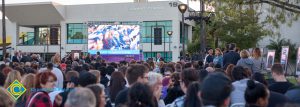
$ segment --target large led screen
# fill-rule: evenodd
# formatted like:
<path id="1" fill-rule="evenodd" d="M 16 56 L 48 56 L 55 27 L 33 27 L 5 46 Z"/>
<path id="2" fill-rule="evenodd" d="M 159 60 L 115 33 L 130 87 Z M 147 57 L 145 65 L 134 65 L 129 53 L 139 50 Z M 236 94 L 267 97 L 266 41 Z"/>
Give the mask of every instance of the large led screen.
<path id="1" fill-rule="evenodd" d="M 94 24 L 88 26 L 88 52 L 92 54 L 97 54 L 95 53 L 99 51 L 102 54 L 139 54 L 140 36 L 140 26 L 138 25 L 100 25 Z"/>

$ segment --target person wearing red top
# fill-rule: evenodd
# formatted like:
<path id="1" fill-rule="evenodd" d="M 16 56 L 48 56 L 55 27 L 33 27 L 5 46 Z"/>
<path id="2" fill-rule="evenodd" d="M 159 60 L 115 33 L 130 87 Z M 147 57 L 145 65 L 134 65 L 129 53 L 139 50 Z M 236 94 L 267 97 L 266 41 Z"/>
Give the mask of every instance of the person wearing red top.
<path id="1" fill-rule="evenodd" d="M 36 75 L 35 85 L 35 89 L 28 89 L 32 91 L 32 93 L 28 99 L 27 99 L 26 103 L 26 107 L 52 107 L 52 104 L 49 96 L 48 93 L 49 92 L 55 87 L 55 83 L 57 80 L 56 76 L 51 72 L 49 71 L 43 71 L 45 72 L 41 72 Z"/>

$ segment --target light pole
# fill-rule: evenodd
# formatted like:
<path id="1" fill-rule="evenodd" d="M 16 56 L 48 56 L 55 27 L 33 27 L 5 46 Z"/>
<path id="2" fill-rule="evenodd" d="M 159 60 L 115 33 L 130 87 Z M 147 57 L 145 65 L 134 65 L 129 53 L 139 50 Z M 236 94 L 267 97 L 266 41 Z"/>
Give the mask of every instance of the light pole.
<path id="1" fill-rule="evenodd" d="M 171 40 L 170 39 L 172 35 L 173 31 L 167 31 L 167 33 L 169 37 L 169 52 L 168 56 L 170 57 L 171 55 L 171 51 L 170 46 Z"/>
<path id="2" fill-rule="evenodd" d="M 178 5 L 179 12 L 180 11 L 182 14 L 182 22 L 181 27 L 182 25 L 182 32 L 181 30 L 182 33 L 181 34 L 183 38 L 183 54 L 182 52 L 183 56 L 183 57 L 184 62 L 186 58 L 185 51 L 185 39 L 184 30 L 185 32 L 184 25 L 184 14 L 186 11 L 188 7 L 186 4 L 182 4 Z"/>
<path id="3" fill-rule="evenodd" d="M 3 54 L 2 52 L 3 57 L 2 55 L 3 59 L 4 62 L 6 51 L 6 26 L 5 11 L 5 0 L 2 0 L 2 39 L 3 43 L 2 41 L 3 46 L 2 50 L 3 48 Z"/>

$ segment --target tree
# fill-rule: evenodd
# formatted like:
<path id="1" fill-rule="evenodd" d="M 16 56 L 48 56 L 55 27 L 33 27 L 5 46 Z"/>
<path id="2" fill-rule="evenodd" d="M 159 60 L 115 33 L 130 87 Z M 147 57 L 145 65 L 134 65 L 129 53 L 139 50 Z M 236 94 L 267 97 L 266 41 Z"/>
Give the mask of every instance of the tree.
<path id="1" fill-rule="evenodd" d="M 208 43 L 212 44 L 211 47 L 219 47 L 220 45 L 224 46 L 227 43 L 237 43 L 238 47 L 242 48 L 246 48 L 255 47 L 260 39 L 266 36 L 270 36 L 274 37 L 280 34 L 277 32 L 273 32 L 275 28 L 279 28 L 279 25 L 287 23 L 289 25 L 291 25 L 293 21 L 298 20 L 299 15 L 300 11 L 299 0 L 290 0 L 283 2 L 283 0 L 214 0 L 216 2 L 211 2 L 212 0 L 203 0 L 212 3 L 216 8 L 215 17 L 211 17 L 208 22 L 207 31 L 207 37 Z M 266 10 L 268 11 L 264 11 L 264 7 Z M 210 13 L 206 13 L 207 16 Z M 192 33 L 197 33 L 196 31 Z M 194 35 L 199 35 L 199 33 Z M 221 44 L 218 43 L 221 42 Z"/>

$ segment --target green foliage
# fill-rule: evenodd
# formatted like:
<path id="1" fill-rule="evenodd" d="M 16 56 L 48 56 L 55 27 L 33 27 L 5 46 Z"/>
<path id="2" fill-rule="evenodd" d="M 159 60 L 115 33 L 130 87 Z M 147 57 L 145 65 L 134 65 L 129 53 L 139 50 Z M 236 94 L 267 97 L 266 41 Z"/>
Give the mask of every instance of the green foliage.
<path id="1" fill-rule="evenodd" d="M 268 49 L 275 50 L 276 52 L 275 57 L 275 61 L 279 61 L 280 59 L 281 52 L 282 46 L 289 46 L 289 59 L 296 59 L 297 51 L 296 44 L 291 42 L 290 39 L 280 38 L 279 37 L 276 41 L 272 40 L 270 40 L 270 44 L 268 45 L 267 46 Z M 293 61 L 295 60 L 290 60 Z"/>

